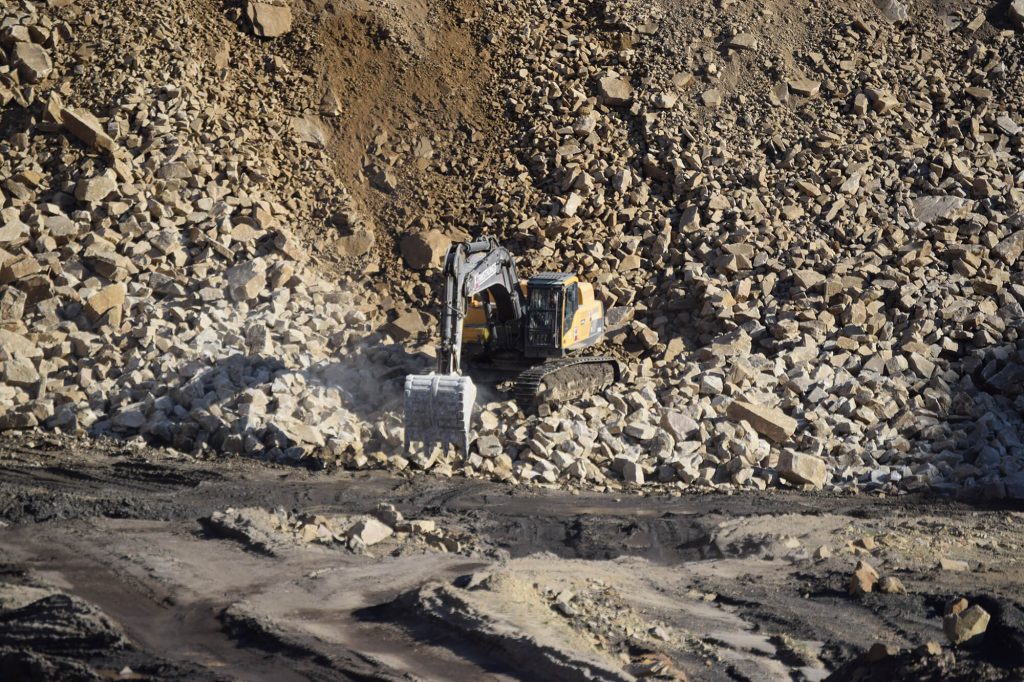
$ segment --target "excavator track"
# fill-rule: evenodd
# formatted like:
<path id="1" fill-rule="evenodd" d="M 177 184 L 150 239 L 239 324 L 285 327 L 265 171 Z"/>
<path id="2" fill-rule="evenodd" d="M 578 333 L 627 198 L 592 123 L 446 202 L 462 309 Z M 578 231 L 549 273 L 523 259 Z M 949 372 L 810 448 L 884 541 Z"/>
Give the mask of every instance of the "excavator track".
<path id="1" fill-rule="evenodd" d="M 589 356 L 552 360 L 535 366 L 521 373 L 516 379 L 514 393 L 516 400 L 522 408 L 527 409 L 541 402 L 564 402 L 602 390 L 620 379 L 621 370 L 617 360 L 609 356 Z"/>

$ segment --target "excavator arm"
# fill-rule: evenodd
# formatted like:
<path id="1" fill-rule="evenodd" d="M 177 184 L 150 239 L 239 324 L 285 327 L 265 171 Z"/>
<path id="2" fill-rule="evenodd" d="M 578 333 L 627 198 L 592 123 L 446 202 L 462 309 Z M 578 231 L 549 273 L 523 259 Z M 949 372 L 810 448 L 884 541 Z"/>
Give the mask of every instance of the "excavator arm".
<path id="1" fill-rule="evenodd" d="M 513 256 L 491 236 L 477 241 L 452 244 L 446 257 L 444 272 L 445 279 L 440 324 L 440 342 L 437 357 L 439 374 L 461 374 L 461 355 L 464 319 L 468 302 L 472 297 L 483 292 L 489 292 L 484 304 L 493 339 L 496 325 L 523 318 L 525 306 Z"/>

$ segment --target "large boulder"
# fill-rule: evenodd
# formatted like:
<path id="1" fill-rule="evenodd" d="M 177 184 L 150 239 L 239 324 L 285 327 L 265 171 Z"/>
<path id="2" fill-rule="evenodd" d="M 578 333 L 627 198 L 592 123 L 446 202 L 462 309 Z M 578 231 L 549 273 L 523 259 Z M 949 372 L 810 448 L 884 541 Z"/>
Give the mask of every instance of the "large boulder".
<path id="1" fill-rule="evenodd" d="M 89 317 L 94 320 L 98 319 L 105 313 L 112 310 L 120 310 L 125 301 L 127 291 L 124 283 L 117 283 L 105 287 L 90 296 L 86 302 L 85 309 Z"/>
<path id="2" fill-rule="evenodd" d="M 75 190 L 75 197 L 80 201 L 89 203 L 102 201 L 115 191 L 118 186 L 116 181 L 112 178 L 106 175 L 100 175 L 95 177 L 81 180 L 77 183 Z"/>
<path id="3" fill-rule="evenodd" d="M 829 479 L 828 469 L 824 461 L 817 456 L 799 453 L 788 450 L 784 450 L 779 457 L 778 470 L 781 477 L 794 483 L 803 484 L 808 484 L 820 489 Z"/>
<path id="4" fill-rule="evenodd" d="M 402 341 L 416 337 L 428 331 L 432 321 L 430 317 L 424 313 L 416 311 L 408 311 L 400 315 L 394 320 L 383 326 L 382 330 L 396 340 Z"/>
<path id="5" fill-rule="evenodd" d="M 112 138 L 104 132 L 102 126 L 96 118 L 89 112 L 68 107 L 63 107 L 59 111 L 60 121 L 67 130 L 87 145 L 101 151 L 113 152 L 116 146 Z"/>
<path id="6" fill-rule="evenodd" d="M 370 252 L 375 242 L 375 235 L 371 230 L 359 228 L 353 231 L 352 234 L 339 237 L 335 244 L 335 248 L 338 255 L 344 258 L 356 258 L 364 256 Z"/>
<path id="7" fill-rule="evenodd" d="M 728 406 L 727 413 L 731 419 L 747 421 L 759 434 L 779 443 L 785 442 L 791 438 L 796 430 L 797 422 L 779 409 L 763 405 L 759 405 L 739 400 L 735 400 Z"/>
<path id="8" fill-rule="evenodd" d="M 12 52 L 13 61 L 22 79 L 30 83 L 37 83 L 45 79 L 52 71 L 53 66 L 49 54 L 39 45 L 28 42 L 17 42 Z"/>
<path id="9" fill-rule="evenodd" d="M 607 76 L 599 80 L 598 85 L 598 91 L 602 102 L 609 106 L 622 106 L 627 105 L 632 102 L 633 96 L 633 88 L 627 80 L 612 76 Z"/>
<path id="10" fill-rule="evenodd" d="M 409 267 L 416 270 L 438 267 L 442 265 L 442 261 L 452 241 L 438 230 L 432 229 L 427 231 L 405 234 L 400 243 L 400 249 L 404 260 Z"/>
<path id="11" fill-rule="evenodd" d="M 286 5 L 249 1 L 247 8 L 247 17 L 251 23 L 254 34 L 264 38 L 275 38 L 286 34 L 291 30 L 293 18 L 291 9 Z"/>
<path id="12" fill-rule="evenodd" d="M 267 282 L 266 274 L 267 268 L 264 259 L 256 259 L 237 265 L 229 269 L 226 274 L 228 292 L 232 300 L 239 302 L 252 300 L 264 292 Z"/>

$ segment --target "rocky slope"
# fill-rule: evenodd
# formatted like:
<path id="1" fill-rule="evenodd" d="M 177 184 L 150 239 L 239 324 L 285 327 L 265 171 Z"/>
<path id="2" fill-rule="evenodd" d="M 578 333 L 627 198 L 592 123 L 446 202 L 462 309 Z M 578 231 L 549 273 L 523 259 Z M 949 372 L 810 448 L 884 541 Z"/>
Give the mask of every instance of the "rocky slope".
<path id="1" fill-rule="evenodd" d="M 4 136 L 0 287 L 3 428 L 45 427 L 143 437 L 179 447 L 360 466 L 391 466 L 573 486 L 854 487 L 885 490 L 950 489 L 987 497 L 1024 496 L 1024 447 L 1021 443 L 1021 188 L 1021 13 L 981 2 L 883 3 L 589 2 L 316 3 L 144 3 L 120 1 L 5 5 L 0 80 Z M 625 382 L 601 396 L 526 416 L 500 394 L 483 408 L 470 456 L 401 456 L 400 377 L 429 367 L 438 260 L 448 241 L 486 232 L 507 240 L 529 270 L 569 269 L 596 283 L 614 324 L 608 347 L 631 365 Z"/>

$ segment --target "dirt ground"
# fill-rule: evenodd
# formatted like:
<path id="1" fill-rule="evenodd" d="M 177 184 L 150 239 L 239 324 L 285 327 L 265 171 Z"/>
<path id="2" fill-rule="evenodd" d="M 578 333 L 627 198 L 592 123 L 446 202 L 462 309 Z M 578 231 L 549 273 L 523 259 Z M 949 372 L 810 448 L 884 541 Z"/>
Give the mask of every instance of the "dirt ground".
<path id="1" fill-rule="evenodd" d="M 563 679 L 818 680 L 825 679 L 1020 679 L 1024 671 L 1024 589 L 1021 584 L 1021 508 L 977 507 L 928 495 L 898 498 L 790 493 L 616 497 L 431 477 L 281 468 L 246 459 L 206 461 L 120 442 L 94 443 L 40 435 L 4 438 L 0 451 L 0 679 L 237 679 L 256 680 Z M 227 528 L 216 512 L 261 509 L 296 515 L 355 517 L 375 511 L 381 502 L 393 504 L 406 518 L 431 521 L 446 534 L 443 543 L 424 542 L 401 532 L 367 548 L 259 535 L 254 529 Z M 951 649 L 941 630 L 944 605 L 959 595 L 986 608 L 993 619 L 979 645 Z M 859 557 L 906 585 L 906 594 L 847 595 L 849 577 Z M 941 570 L 940 558 L 966 561 L 967 571 Z M 930 641 L 943 643 L 942 652 L 929 654 L 921 647 Z"/>

